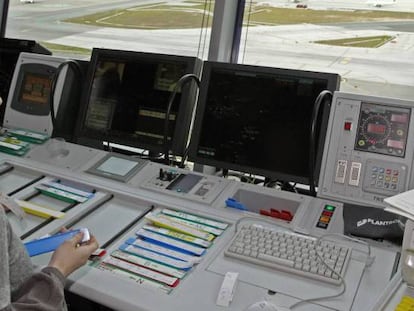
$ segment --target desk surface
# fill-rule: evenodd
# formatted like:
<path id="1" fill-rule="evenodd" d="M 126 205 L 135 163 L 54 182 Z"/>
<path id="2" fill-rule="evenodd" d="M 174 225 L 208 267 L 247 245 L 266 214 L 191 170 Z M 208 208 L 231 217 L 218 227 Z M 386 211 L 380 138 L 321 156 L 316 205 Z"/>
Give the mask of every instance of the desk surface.
<path id="1" fill-rule="evenodd" d="M 326 295 L 323 286 L 317 286 L 312 281 L 298 282 L 296 277 L 280 277 L 278 273 L 271 277 L 274 272 L 261 268 L 239 263 L 235 264 L 223 257 L 223 250 L 233 235 L 235 223 L 245 216 L 253 217 L 253 222 L 261 222 L 264 218 L 256 213 L 246 212 L 224 208 L 217 200 L 232 196 L 241 188 L 260 197 L 288 200 L 295 202 L 296 216 L 292 222 L 276 221 L 280 225 L 309 232 L 305 225 L 316 220 L 322 200 L 251 185 L 247 186 L 234 182 L 225 184 L 221 192 L 217 192 L 217 199 L 210 205 L 192 200 L 188 200 L 183 196 L 169 196 L 168 193 L 155 192 L 139 187 L 137 178 L 134 185 L 128 185 L 83 173 L 84 165 L 72 165 L 80 160 L 69 158 L 64 161 L 72 164 L 56 166 L 44 160 L 38 161 L 32 152 L 31 157 L 26 159 L 0 154 L 0 158 L 23 168 L 41 172 L 45 176 L 57 177 L 92 185 L 102 194 L 102 199 L 108 195 L 112 197 L 111 204 L 99 210 L 98 214 L 87 213 L 80 207 L 74 208 L 67 219 L 50 223 L 31 234 L 27 239 L 35 238 L 51 232 L 68 223 L 83 222 L 93 227 L 96 235 L 109 237 L 113 232 L 123 229 L 120 235 L 115 237 L 107 247 L 108 253 L 114 250 L 127 238 L 146 222 L 140 218 L 151 208 L 161 208 L 166 207 L 229 223 L 230 227 L 219 237 L 203 259 L 170 294 L 146 288 L 131 280 L 119 277 L 91 266 L 83 267 L 70 276 L 67 285 L 68 290 L 104 305 L 119 310 L 197 310 L 201 311 L 224 310 L 215 303 L 225 273 L 236 268 L 240 275 L 233 300 L 227 310 L 243 310 L 253 303 L 267 298 L 279 305 L 288 306 L 301 299 Z M 294 310 L 352 310 L 357 311 L 370 309 L 366 306 L 374 306 L 383 293 L 393 274 L 398 253 L 395 249 L 378 246 L 371 247 L 375 260 L 371 267 L 367 268 L 358 282 L 348 286 L 350 294 L 334 299 L 298 305 Z M 100 152 L 86 152 L 91 156 L 81 161 L 90 164 L 104 155 Z M 50 254 L 46 254 L 33 258 L 34 264 L 43 265 L 48 262 Z M 79 154 L 78 147 L 70 145 L 72 155 L 76 158 Z M 119 210 L 119 227 L 109 226 L 117 216 Z M 337 231 L 341 231 L 339 215 L 335 221 Z M 136 217 L 137 221 L 129 224 L 127 219 Z M 328 288 L 326 292 L 335 292 L 337 288 Z M 19 191 L 12 197 L 19 198 Z M 100 222 L 105 222 L 106 226 L 99 226 Z M 355 267 L 363 265 L 355 262 Z M 250 273 L 256 277 L 249 278 Z M 134 207 L 138 211 L 134 215 Z M 350 292 L 353 287 L 355 294 Z M 124 227 L 125 222 L 130 226 Z M 86 218 L 93 217 L 92 221 Z M 126 217 L 121 216 L 125 212 Z"/>

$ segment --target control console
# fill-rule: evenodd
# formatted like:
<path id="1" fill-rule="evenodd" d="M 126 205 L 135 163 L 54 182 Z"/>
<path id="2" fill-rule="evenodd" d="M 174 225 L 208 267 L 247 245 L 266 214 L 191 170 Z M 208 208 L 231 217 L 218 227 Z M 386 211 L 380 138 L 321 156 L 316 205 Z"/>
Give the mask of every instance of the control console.
<path id="1" fill-rule="evenodd" d="M 153 163 L 149 163 L 140 173 L 141 176 L 145 176 L 146 178 L 141 185 L 142 188 L 195 201 L 208 204 L 212 204 L 213 202 L 224 189 L 229 182 L 228 180 L 214 176 L 206 175 L 186 170 Z"/>
<path id="2" fill-rule="evenodd" d="M 394 99 L 343 93 L 339 92 L 334 94 L 321 171 L 318 196 L 331 198 L 346 202 L 373 205 L 380 207 L 384 206 L 382 201 L 386 197 L 394 195 L 412 188 L 414 183 L 412 173 L 414 138 L 414 129 L 412 125 L 414 102 Z"/>

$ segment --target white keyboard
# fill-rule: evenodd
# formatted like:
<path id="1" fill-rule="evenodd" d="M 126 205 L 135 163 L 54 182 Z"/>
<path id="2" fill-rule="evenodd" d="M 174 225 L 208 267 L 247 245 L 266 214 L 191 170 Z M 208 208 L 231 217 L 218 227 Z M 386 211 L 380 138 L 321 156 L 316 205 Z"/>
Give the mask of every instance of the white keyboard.
<path id="1" fill-rule="evenodd" d="M 235 258 L 255 264 L 264 266 L 306 277 L 318 280 L 331 284 L 339 285 L 341 282 L 340 278 L 323 264 L 316 254 L 316 251 L 323 258 L 326 264 L 343 277 L 345 273 L 352 249 L 346 246 L 342 246 L 335 242 L 322 240 L 317 247 L 315 238 L 295 233 L 281 227 L 276 227 L 275 229 L 265 228 L 259 225 L 252 224 L 243 226 L 234 237 L 224 253 L 227 256 Z"/>

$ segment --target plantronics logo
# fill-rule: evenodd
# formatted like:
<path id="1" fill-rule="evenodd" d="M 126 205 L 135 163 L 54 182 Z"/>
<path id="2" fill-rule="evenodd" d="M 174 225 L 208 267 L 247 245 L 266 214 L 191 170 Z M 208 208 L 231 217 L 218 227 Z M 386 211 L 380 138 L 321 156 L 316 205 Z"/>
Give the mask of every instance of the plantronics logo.
<path id="1" fill-rule="evenodd" d="M 377 226 L 388 226 L 394 224 L 398 224 L 403 227 L 404 225 L 404 224 L 400 219 L 388 220 L 375 220 L 370 218 L 366 218 L 357 222 L 357 227 L 359 227 L 369 224 Z"/>

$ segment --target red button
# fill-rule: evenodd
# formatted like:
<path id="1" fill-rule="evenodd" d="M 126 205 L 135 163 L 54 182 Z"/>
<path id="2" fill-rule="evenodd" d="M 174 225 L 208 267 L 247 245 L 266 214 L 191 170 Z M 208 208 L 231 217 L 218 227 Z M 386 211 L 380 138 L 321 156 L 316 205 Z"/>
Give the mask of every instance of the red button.
<path id="1" fill-rule="evenodd" d="M 293 216 L 291 212 L 287 210 L 283 210 L 279 213 L 281 214 L 281 218 L 286 220 L 291 221 L 293 218 Z"/>
<path id="2" fill-rule="evenodd" d="M 349 131 L 351 131 L 352 126 L 352 122 L 345 122 L 344 125 L 344 130 Z"/>
<path id="3" fill-rule="evenodd" d="M 282 219 L 281 216 L 280 212 L 276 210 L 272 209 L 271 208 L 270 215 L 271 217 L 276 218 Z"/>
<path id="4" fill-rule="evenodd" d="M 271 216 L 271 212 L 263 209 L 260 209 L 259 213 L 262 215 L 269 216 Z"/>

